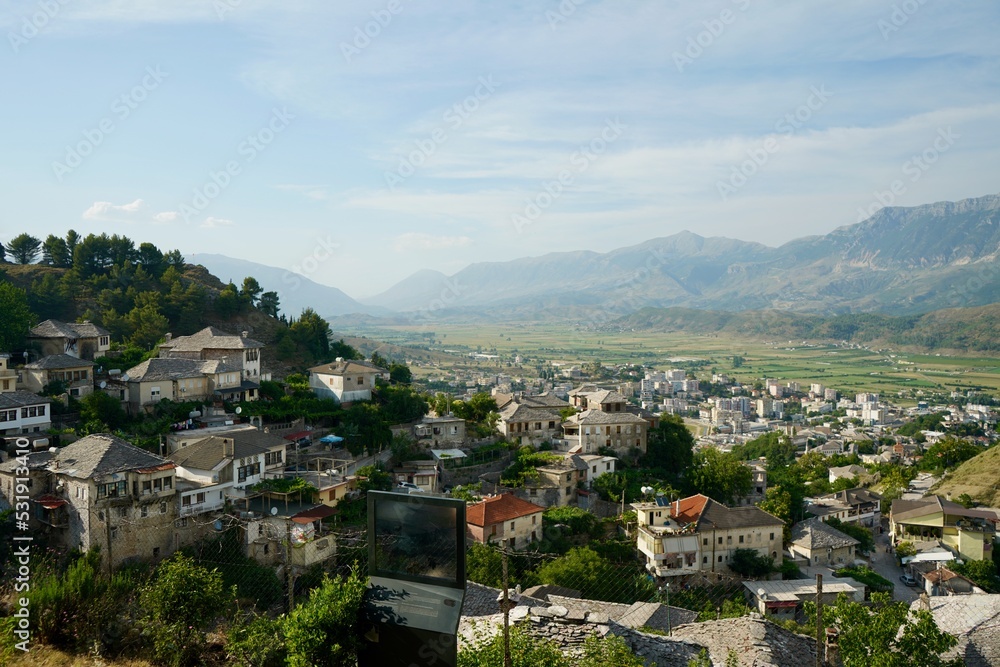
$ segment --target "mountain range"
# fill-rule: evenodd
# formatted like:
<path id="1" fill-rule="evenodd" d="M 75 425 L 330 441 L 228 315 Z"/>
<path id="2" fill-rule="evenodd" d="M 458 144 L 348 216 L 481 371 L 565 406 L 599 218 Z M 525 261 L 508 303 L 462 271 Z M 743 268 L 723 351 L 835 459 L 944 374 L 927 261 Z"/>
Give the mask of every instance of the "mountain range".
<path id="1" fill-rule="evenodd" d="M 786 311 L 827 316 L 850 313 L 879 313 L 903 317 L 948 308 L 971 307 L 1000 302 L 1000 194 L 912 207 L 886 207 L 859 223 L 844 226 L 824 235 L 799 238 L 777 247 L 721 237 L 706 237 L 687 231 L 603 253 L 588 251 L 564 252 L 500 262 L 477 262 L 450 276 L 434 270 L 421 270 L 374 297 L 355 301 L 336 288 L 324 286 L 286 271 L 216 255 L 193 255 L 188 261 L 201 263 L 222 278 L 237 282 L 252 274 L 266 290 L 278 290 L 284 311 L 293 314 L 310 305 L 325 317 L 357 313 L 403 321 L 431 311 L 438 318 L 491 319 L 502 313 L 505 319 L 597 319 L 603 324 L 645 308 L 683 308 L 722 311 Z M 289 290 L 290 279 L 299 285 Z"/>

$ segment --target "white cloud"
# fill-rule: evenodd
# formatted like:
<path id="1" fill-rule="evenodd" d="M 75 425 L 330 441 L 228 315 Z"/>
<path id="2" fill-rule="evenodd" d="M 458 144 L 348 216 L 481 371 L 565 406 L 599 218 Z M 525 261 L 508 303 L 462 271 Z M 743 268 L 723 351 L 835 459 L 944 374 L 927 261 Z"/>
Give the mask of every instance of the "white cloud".
<path id="1" fill-rule="evenodd" d="M 429 234 L 412 232 L 400 235 L 395 238 L 393 245 L 394 251 L 401 252 L 412 249 L 427 250 L 444 249 L 468 246 L 473 242 L 469 236 L 436 236 Z"/>
<path id="2" fill-rule="evenodd" d="M 136 213 L 142 209 L 146 203 L 141 199 L 137 199 L 132 202 L 120 205 L 116 205 L 110 202 L 102 201 L 96 202 L 86 210 L 82 214 L 83 219 L 94 220 L 119 220 L 128 219 L 131 215 Z"/>
<path id="3" fill-rule="evenodd" d="M 208 216 L 202 223 L 200 227 L 207 228 L 213 228 L 234 226 L 235 222 L 229 219 L 220 218 Z"/>
<path id="4" fill-rule="evenodd" d="M 155 214 L 153 217 L 153 221 L 161 223 L 171 222 L 176 220 L 179 214 L 175 211 L 165 211 Z"/>

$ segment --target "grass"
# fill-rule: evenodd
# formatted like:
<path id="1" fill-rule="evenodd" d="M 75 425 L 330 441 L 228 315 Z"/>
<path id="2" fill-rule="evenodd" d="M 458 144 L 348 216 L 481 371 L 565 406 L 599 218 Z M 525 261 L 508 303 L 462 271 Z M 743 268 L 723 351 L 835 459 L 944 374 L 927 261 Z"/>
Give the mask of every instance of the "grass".
<path id="1" fill-rule="evenodd" d="M 968 494 L 975 501 L 989 507 L 1000 507 L 1000 446 L 994 446 L 962 464 L 934 486 L 931 491 L 954 500 L 963 494 Z"/>
<path id="2" fill-rule="evenodd" d="M 116 660 L 94 657 L 76 656 L 45 646 L 32 646 L 27 654 L 19 652 L 15 658 L 6 663 L 5 667 L 154 667 L 154 664 L 143 660 L 130 659 Z"/>

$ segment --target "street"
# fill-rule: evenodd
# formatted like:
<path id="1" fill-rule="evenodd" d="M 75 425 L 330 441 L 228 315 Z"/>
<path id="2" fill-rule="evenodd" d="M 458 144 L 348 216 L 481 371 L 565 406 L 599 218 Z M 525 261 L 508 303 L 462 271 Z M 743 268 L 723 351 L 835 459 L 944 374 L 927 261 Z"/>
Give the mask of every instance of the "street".
<path id="1" fill-rule="evenodd" d="M 876 544 L 875 552 L 872 556 L 872 569 L 894 584 L 894 599 L 905 602 L 909 604 L 917 599 L 921 589 L 917 587 L 907 587 L 898 579 L 904 571 L 897 565 L 895 555 L 886 553 L 885 549 L 889 542 L 888 533 L 876 535 L 875 545 Z"/>

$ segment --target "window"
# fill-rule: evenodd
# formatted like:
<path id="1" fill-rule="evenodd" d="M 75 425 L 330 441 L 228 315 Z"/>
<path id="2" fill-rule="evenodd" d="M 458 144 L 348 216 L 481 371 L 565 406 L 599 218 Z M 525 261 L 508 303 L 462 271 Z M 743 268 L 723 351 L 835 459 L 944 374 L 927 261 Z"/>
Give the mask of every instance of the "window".
<path id="1" fill-rule="evenodd" d="M 555 422 L 553 421 L 549 421 L 548 423 L 548 427 L 549 429 L 553 429 L 555 426 Z"/>
<path id="2" fill-rule="evenodd" d="M 160 553 L 160 548 L 158 547 L 154 547 L 153 550 L 153 558 L 155 559 L 159 557 Z"/>
<path id="3" fill-rule="evenodd" d="M 721 563 L 723 562 L 723 558 L 720 554 L 720 556 L 718 556 L 718 562 Z"/>
<path id="4" fill-rule="evenodd" d="M 165 502 L 161 502 L 160 505 L 160 513 L 164 515 L 167 511 L 167 503 Z"/>
<path id="5" fill-rule="evenodd" d="M 497 533 L 497 526 L 494 524 L 491 528 L 491 535 L 495 536 Z"/>
<path id="6" fill-rule="evenodd" d="M 723 541 L 723 539 L 724 538 L 720 537 L 718 539 L 718 544 L 721 545 L 722 545 Z"/>
<path id="7" fill-rule="evenodd" d="M 532 524 L 535 525 L 537 524 L 537 515 L 532 515 Z"/>
<path id="8" fill-rule="evenodd" d="M 188 495 L 189 496 L 183 496 L 182 499 L 182 506 L 190 506 L 191 504 L 192 497 Z"/>
<path id="9" fill-rule="evenodd" d="M 744 543 L 744 537 L 745 536 L 741 535 L 739 537 L 739 542 L 740 544 Z"/>
<path id="10" fill-rule="evenodd" d="M 708 540 L 707 538 L 703 538 L 703 546 L 707 546 L 708 544 Z"/>
<path id="11" fill-rule="evenodd" d="M 770 535 L 770 540 L 774 540 L 775 538 L 775 533 L 771 532 Z"/>
<path id="12" fill-rule="evenodd" d="M 142 481 L 142 494 L 146 495 L 151 493 L 152 489 L 152 483 L 150 480 Z"/>
<path id="13" fill-rule="evenodd" d="M 166 477 L 164 478 L 163 479 L 163 488 L 166 489 L 171 489 L 172 487 L 172 477 Z"/>
<path id="14" fill-rule="evenodd" d="M 117 537 L 118 532 L 118 528 L 113 526 L 110 530 L 110 535 L 111 539 L 116 539 Z"/>
<path id="15" fill-rule="evenodd" d="M 200 504 L 200 503 L 204 503 L 206 499 L 206 495 L 204 492 L 200 492 L 196 494 L 196 502 Z"/>
<path id="16" fill-rule="evenodd" d="M 118 509 L 119 518 L 124 519 L 128 517 L 128 508 L 126 507 L 122 507 Z"/>
<path id="17" fill-rule="evenodd" d="M 140 516 L 143 518 L 148 517 L 148 507 L 147 505 L 143 505 L 140 510 Z"/>
<path id="18" fill-rule="evenodd" d="M 515 523 L 513 520 L 510 524 L 510 529 L 511 531 L 515 530 Z"/>
<path id="19" fill-rule="evenodd" d="M 357 385 L 359 385 L 360 386 L 364 384 L 364 380 L 363 376 L 359 376 L 357 379 Z"/>
<path id="20" fill-rule="evenodd" d="M 277 464 L 282 462 L 282 451 L 276 451 L 274 452 L 267 452 L 265 455 L 265 465 L 272 465 Z"/>
<path id="21" fill-rule="evenodd" d="M 703 558 L 703 564 L 708 564 L 708 558 L 709 557 L 705 556 Z"/>
<path id="22" fill-rule="evenodd" d="M 159 493 L 162 489 L 162 478 L 157 478 L 152 481 L 152 487 L 154 493 Z"/>
<path id="23" fill-rule="evenodd" d="M 128 490 L 126 481 L 121 481 L 98 485 L 98 499 L 120 497 L 126 497 Z"/>
<path id="24" fill-rule="evenodd" d="M 566 495 L 571 495 L 572 493 L 572 488 L 573 487 L 569 486 L 567 487 L 566 488 Z"/>

